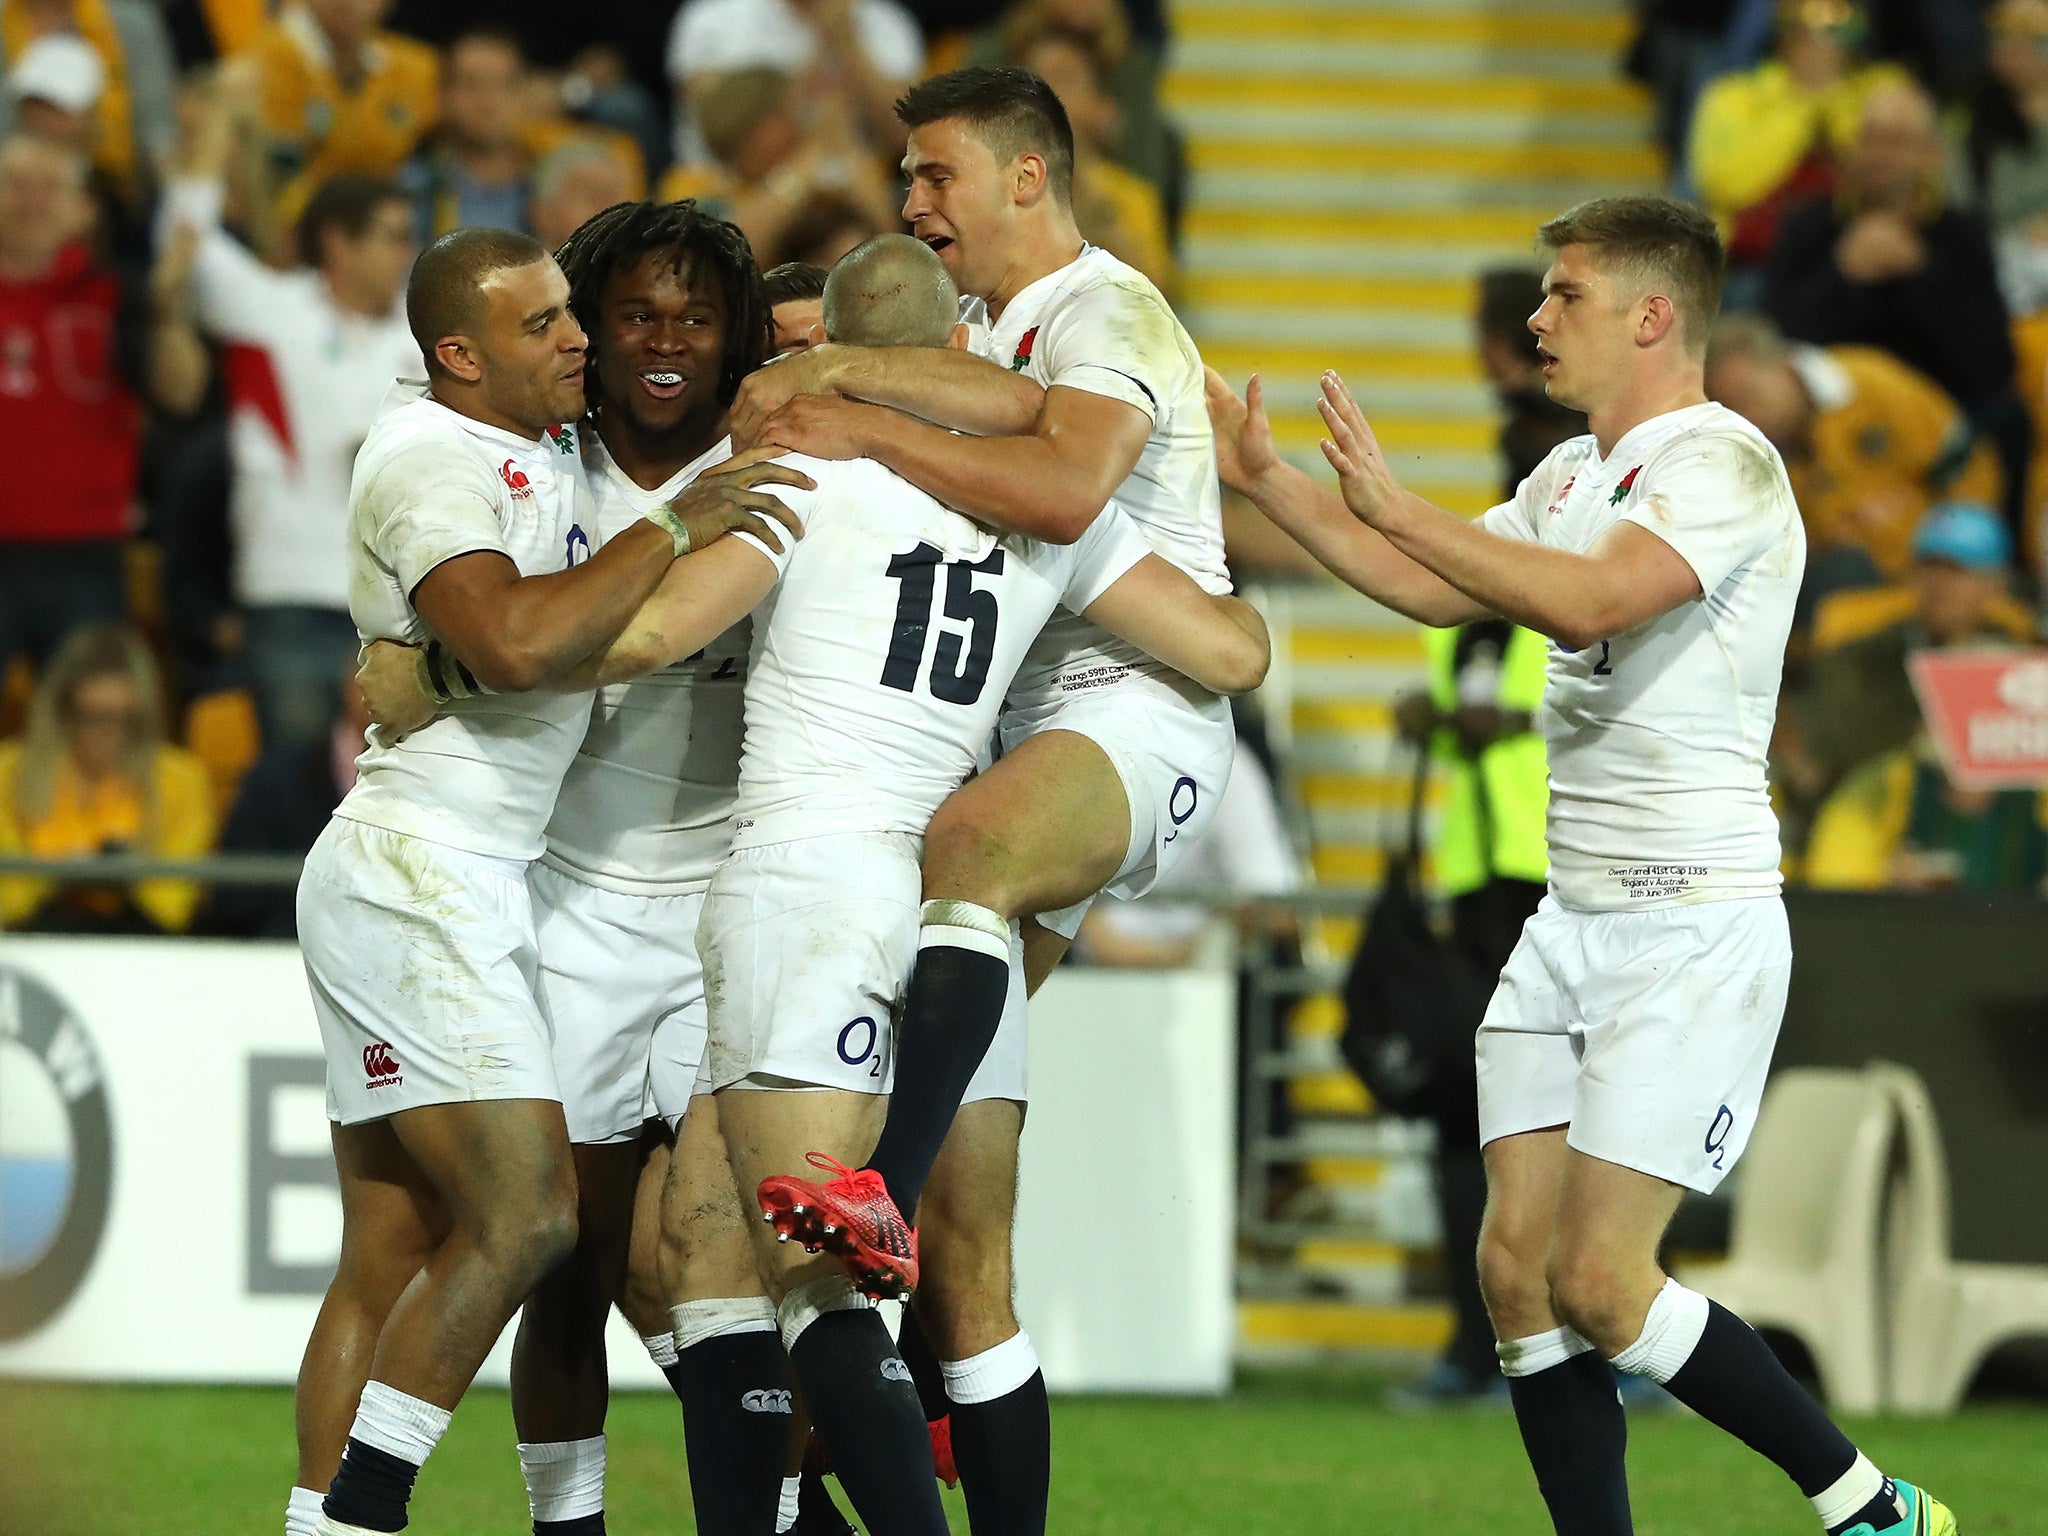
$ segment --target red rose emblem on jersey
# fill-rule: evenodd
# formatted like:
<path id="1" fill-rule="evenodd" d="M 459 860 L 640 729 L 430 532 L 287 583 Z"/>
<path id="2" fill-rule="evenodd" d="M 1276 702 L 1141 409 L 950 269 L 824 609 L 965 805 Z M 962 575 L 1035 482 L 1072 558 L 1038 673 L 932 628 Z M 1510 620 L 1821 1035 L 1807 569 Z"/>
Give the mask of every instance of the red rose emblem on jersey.
<path id="1" fill-rule="evenodd" d="M 1610 506 L 1617 506 L 1623 502 L 1631 492 L 1643 466 L 1639 464 L 1630 470 L 1617 485 L 1610 498 Z"/>
<path id="2" fill-rule="evenodd" d="M 1022 371 L 1030 362 L 1039 328 L 1034 326 L 1023 335 L 1016 348 L 1011 366 L 1012 371 Z"/>
<path id="3" fill-rule="evenodd" d="M 510 490 L 515 499 L 529 499 L 533 494 L 528 477 L 521 471 L 514 467 L 514 461 L 508 458 L 501 466 L 501 477 Z"/>

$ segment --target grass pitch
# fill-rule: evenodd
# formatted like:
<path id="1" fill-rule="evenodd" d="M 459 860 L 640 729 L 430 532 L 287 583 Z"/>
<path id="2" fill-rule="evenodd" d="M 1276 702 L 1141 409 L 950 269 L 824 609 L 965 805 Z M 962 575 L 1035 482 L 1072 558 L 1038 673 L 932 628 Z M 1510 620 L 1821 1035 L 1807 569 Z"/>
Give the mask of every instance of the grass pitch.
<path id="1" fill-rule="evenodd" d="M 1226 1400 L 1055 1399 L 1054 1536 L 1305 1536 L 1318 1532 L 1384 1531 L 1439 1536 L 1545 1536 L 1549 1529 L 1506 1412 L 1401 1416 L 1379 1407 L 1380 1381 L 1348 1375 L 1251 1374 Z M 0 1384 L 0 1533 L 12 1536 L 197 1536 L 279 1532 L 293 1463 L 290 1394 L 279 1390 L 96 1388 Z M 1992 1404 L 1945 1422 L 1886 1420 L 1855 1424 L 1851 1431 L 1879 1464 L 1933 1488 L 1956 1509 L 1966 1536 L 2038 1532 L 2048 1485 L 2048 1410 Z M 1633 1415 L 1630 1451 L 1639 1536 L 1813 1536 L 1812 1512 L 1776 1470 L 1687 1414 Z M 420 1482 L 411 1528 L 422 1536 L 514 1536 L 529 1529 L 506 1396 L 473 1393 Z M 668 1398 L 632 1393 L 613 1402 L 608 1524 L 616 1536 L 690 1531 L 677 1406 Z M 961 1504 L 950 1495 L 956 1530 L 967 1530 Z"/>

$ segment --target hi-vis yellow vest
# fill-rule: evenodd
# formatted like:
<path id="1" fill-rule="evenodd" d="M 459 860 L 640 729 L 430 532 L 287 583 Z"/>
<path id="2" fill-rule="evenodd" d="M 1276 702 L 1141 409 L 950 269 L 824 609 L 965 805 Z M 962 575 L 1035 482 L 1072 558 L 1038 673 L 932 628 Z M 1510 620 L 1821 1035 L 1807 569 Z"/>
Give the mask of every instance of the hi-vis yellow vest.
<path id="1" fill-rule="evenodd" d="M 1496 741 L 1473 764 L 1461 756 L 1454 733 L 1438 730 L 1431 747 L 1447 779 L 1435 844 L 1435 865 L 1440 886 L 1451 897 L 1476 889 L 1495 875 L 1537 882 L 1547 880 L 1547 761 L 1542 735 L 1533 730 Z M 1543 697 L 1548 641 L 1528 629 L 1514 628 L 1502 659 L 1498 707 L 1535 715 Z M 1454 662 L 1460 629 L 1425 629 L 1431 696 L 1439 712 L 1449 713 L 1458 704 Z"/>

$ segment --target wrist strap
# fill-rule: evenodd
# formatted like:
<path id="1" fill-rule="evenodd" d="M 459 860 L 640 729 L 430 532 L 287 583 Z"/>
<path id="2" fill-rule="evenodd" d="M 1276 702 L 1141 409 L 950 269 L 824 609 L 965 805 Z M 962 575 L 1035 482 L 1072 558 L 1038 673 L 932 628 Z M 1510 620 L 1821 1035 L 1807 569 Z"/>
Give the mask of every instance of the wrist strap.
<path id="1" fill-rule="evenodd" d="M 663 504 L 644 513 L 645 518 L 660 527 L 670 535 L 674 543 L 674 556 L 679 558 L 690 553 L 694 545 L 690 530 L 670 504 Z"/>
<path id="2" fill-rule="evenodd" d="M 487 691 L 453 653 L 435 638 L 418 652 L 415 663 L 416 677 L 426 695 L 440 705 L 479 695 Z"/>

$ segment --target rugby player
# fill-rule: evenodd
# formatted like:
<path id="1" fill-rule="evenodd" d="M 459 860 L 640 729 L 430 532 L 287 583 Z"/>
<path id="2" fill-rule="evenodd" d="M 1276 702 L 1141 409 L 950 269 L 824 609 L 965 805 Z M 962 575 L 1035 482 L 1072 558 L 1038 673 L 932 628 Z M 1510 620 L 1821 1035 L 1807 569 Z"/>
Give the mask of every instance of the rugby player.
<path id="1" fill-rule="evenodd" d="M 953 1120 L 1005 1014 L 1011 920 L 1024 918 L 1028 981 L 1035 986 L 1057 961 L 1099 890 L 1141 896 L 1207 824 L 1227 780 L 1234 739 L 1228 706 L 1073 615 L 1050 624 L 1021 670 L 1002 721 L 1003 759 L 950 798 L 931 822 L 924 849 L 924 894 L 935 906 L 904 1006 L 896 1091 L 869 1167 L 848 1178 L 795 1187 L 807 1209 L 827 1209 L 852 1262 L 878 1290 L 914 1285 L 917 1259 L 909 1225 L 941 1147 L 963 1187 L 946 1199 L 951 1238 L 983 1262 L 971 1295 L 928 1296 L 924 1316 L 954 1382 L 953 1447 L 981 1536 L 1042 1529 L 1050 1422 L 1036 1357 L 1010 1312 L 1008 1255 L 1022 1086 L 997 1084 Z M 745 384 L 732 416 L 736 442 L 767 441 L 824 457 L 871 456 L 941 501 L 995 527 L 1050 541 L 1076 540 L 1114 496 L 1155 550 L 1215 594 L 1229 590 L 1200 356 L 1157 289 L 1138 272 L 1082 240 L 1071 214 L 1072 133 L 1062 106 L 1040 79 L 1017 70 L 971 68 L 918 84 L 897 105 L 909 133 L 905 218 L 987 313 L 978 357 L 824 346 L 765 369 Z M 1043 401 L 1029 434 L 1001 435 L 1020 379 L 1043 386 Z"/>
<path id="2" fill-rule="evenodd" d="M 1752 425 L 1704 396 L 1703 355 L 1719 302 L 1725 256 L 1710 218 L 1659 197 L 1585 203 L 1543 226 L 1545 299 L 1531 317 L 1550 398 L 1587 413 L 1592 432 L 1555 448 L 1510 500 L 1469 524 L 1400 487 L 1342 379 L 1326 373 L 1320 405 L 1342 499 L 1279 459 L 1253 380 L 1243 401 L 1211 378 L 1224 477 L 1351 586 L 1424 623 L 1449 626 L 1496 614 L 1552 637 L 1542 721 L 1550 760 L 1550 890 L 1509 959 L 1478 1035 L 1479 1110 L 1490 1192 L 1479 1249 L 1481 1279 L 1526 1448 L 1556 1529 L 1567 1536 L 1617 1536 L 1632 1529 L 1624 1466 L 1625 1426 L 1610 1367 L 1646 1377 L 1783 1468 L 1833 1536 L 1953 1536 L 1954 1516 L 1920 1489 L 1886 1476 L 1852 1445 L 1742 1321 L 1661 1271 L 1657 1247 L 1686 1190 L 1714 1190 L 1747 1145 L 1782 1017 L 1791 962 L 1765 761 L 1806 542 L 1779 455 Z"/>
<path id="3" fill-rule="evenodd" d="M 764 281 L 772 318 L 772 351 L 779 356 L 806 350 L 823 339 L 822 300 L 827 273 L 824 268 L 805 262 L 786 262 L 766 273 Z"/>
<path id="4" fill-rule="evenodd" d="M 799 463 L 819 489 L 782 493 L 806 524 L 806 560 L 731 558 L 732 541 L 697 558 L 726 560 L 717 604 L 678 601 L 664 585 L 604 655 L 599 679 L 664 666 L 704 641 L 736 611 L 767 597 L 757 616 L 734 852 L 713 879 L 699 933 L 711 1010 L 710 1075 L 734 1169 L 744 1186 L 800 1165 L 810 1148 L 852 1158 L 872 1139 L 893 1056 L 890 1018 L 918 941 L 917 837 L 933 810 L 972 768 L 1017 666 L 1058 600 L 1081 608 L 1215 688 L 1241 691 L 1264 676 L 1265 629 L 1248 606 L 1204 593 L 1114 514 L 1073 547 L 989 534 L 872 464 Z M 760 1228 L 762 1273 L 777 1308 L 790 1360 L 843 1484 L 872 1529 L 942 1531 L 921 1408 L 885 1329 L 836 1261 L 799 1259 Z M 839 340 L 935 347 L 956 336 L 957 295 L 940 262 L 908 238 L 883 236 L 840 263 L 827 293 L 827 329 Z M 830 1236 L 794 1214 L 797 1235 L 816 1244 Z"/>
<path id="5" fill-rule="evenodd" d="M 588 501 L 572 423 L 582 412 L 586 339 L 567 306 L 567 281 L 541 246 L 521 235 L 472 228 L 437 240 L 413 267 L 406 310 L 426 363 L 427 389 L 399 386 L 358 457 L 351 493 L 351 608 L 364 639 L 442 640 L 446 664 L 499 696 L 466 702 L 404 742 L 372 738 L 352 788 L 308 858 L 298 894 L 300 941 L 328 1065 L 328 1106 L 343 1205 L 342 1257 L 308 1342 L 298 1390 L 299 1474 L 285 1522 L 293 1536 L 402 1530 L 413 1481 L 505 1322 L 576 1238 L 575 1181 L 535 975 L 535 946 L 524 875 L 589 715 L 590 696 L 539 691 L 610 641 L 686 550 L 742 525 L 773 538 L 737 474 L 645 519 L 586 562 Z"/>

